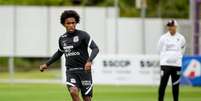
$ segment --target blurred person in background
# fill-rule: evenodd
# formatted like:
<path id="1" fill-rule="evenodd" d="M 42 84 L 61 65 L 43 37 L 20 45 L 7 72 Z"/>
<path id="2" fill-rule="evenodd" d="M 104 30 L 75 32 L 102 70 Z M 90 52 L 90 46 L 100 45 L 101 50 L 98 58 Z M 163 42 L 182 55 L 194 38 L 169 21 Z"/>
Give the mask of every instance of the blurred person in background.
<path id="1" fill-rule="evenodd" d="M 60 58 L 63 54 L 65 55 L 66 63 L 66 84 L 70 93 L 71 97 L 73 101 L 80 101 L 79 95 L 79 91 L 81 91 L 82 97 L 84 101 L 91 101 L 92 95 L 93 85 L 92 81 L 91 68 L 92 62 L 94 58 L 95 58 L 99 51 L 99 49 L 95 42 L 92 39 L 88 33 L 84 31 L 76 29 L 76 25 L 80 22 L 80 17 L 76 11 L 70 10 L 65 10 L 61 15 L 60 19 L 60 23 L 66 28 L 66 32 L 62 35 L 60 36 L 59 41 L 59 48 L 54 54 L 45 64 L 41 65 L 40 66 L 40 71 L 42 72 L 47 69 L 53 63 Z M 88 51 L 88 47 L 92 50 L 90 56 L 88 52 Z"/>
<path id="2" fill-rule="evenodd" d="M 179 89 L 181 69 L 182 63 L 182 59 L 185 49 L 185 40 L 184 36 L 177 32 L 177 28 L 178 24 L 177 24 L 176 20 L 171 20 L 166 24 L 168 31 L 168 32 L 161 36 L 158 43 L 158 50 L 160 54 L 160 61 L 161 73 L 161 77 L 159 89 L 158 96 L 158 101 L 164 101 L 164 96 L 166 87 L 170 76 L 171 76 L 172 84 L 172 89 L 173 97 L 174 101 L 178 101 L 179 97 Z"/>

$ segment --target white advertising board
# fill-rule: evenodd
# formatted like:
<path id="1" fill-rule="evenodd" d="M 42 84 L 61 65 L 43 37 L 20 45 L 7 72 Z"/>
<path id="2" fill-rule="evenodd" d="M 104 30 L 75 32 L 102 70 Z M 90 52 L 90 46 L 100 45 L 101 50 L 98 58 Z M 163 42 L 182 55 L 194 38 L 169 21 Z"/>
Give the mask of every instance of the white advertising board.
<path id="1" fill-rule="evenodd" d="M 150 85 L 159 84 L 160 78 L 159 58 L 157 55 L 133 55 L 135 56 L 129 55 L 103 55 L 105 56 L 100 56 L 94 61 L 93 70 L 93 79 L 95 84 L 135 84 Z"/>

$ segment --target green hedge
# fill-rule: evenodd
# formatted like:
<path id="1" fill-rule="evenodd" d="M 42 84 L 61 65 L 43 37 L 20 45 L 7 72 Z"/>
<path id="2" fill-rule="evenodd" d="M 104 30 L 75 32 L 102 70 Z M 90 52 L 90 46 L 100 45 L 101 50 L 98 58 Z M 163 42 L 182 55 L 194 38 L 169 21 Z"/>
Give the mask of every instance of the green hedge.
<path id="1" fill-rule="evenodd" d="M 14 58 L 15 71 L 28 71 L 35 70 L 39 69 L 39 66 L 44 63 L 49 59 L 47 58 Z M 8 63 L 9 59 L 8 57 L 0 57 L 0 72 L 3 72 L 8 71 L 8 67 L 9 67 Z M 61 62 L 60 60 L 56 61 L 55 63 L 51 65 L 51 68 L 60 68 Z"/>
<path id="2" fill-rule="evenodd" d="M 171 18 L 188 18 L 189 14 L 189 0 L 147 0 L 147 12 L 146 16 L 149 17 L 154 17 Z M 72 0 L 0 0 L 0 5 L 34 5 L 45 6 L 43 5 L 50 6 L 74 6 L 72 2 Z M 120 12 L 120 16 L 129 17 L 139 17 L 140 15 L 140 9 L 137 9 L 135 6 L 135 0 L 119 0 Z M 81 0 L 81 2 L 80 6 L 84 6 L 82 5 L 89 6 L 102 6 L 106 7 L 110 6 L 114 6 L 114 0 Z"/>

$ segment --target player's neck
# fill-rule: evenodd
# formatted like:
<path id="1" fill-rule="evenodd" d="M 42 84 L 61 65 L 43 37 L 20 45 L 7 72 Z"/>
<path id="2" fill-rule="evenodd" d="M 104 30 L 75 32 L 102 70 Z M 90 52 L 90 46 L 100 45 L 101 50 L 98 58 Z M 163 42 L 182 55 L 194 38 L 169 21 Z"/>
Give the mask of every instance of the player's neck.
<path id="1" fill-rule="evenodd" d="M 73 32 L 66 31 L 67 34 L 72 35 L 76 32 L 76 28 Z"/>
<path id="2" fill-rule="evenodd" d="M 171 36 L 175 36 L 176 34 L 176 32 L 169 32 Z"/>

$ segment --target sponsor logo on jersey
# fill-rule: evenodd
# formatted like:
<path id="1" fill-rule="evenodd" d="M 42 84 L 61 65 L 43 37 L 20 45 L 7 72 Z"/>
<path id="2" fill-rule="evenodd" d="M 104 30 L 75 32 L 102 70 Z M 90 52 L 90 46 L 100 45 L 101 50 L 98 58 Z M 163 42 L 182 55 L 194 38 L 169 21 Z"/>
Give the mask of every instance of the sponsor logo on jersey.
<path id="1" fill-rule="evenodd" d="M 66 57 L 70 56 L 73 56 L 80 55 L 80 52 L 72 52 L 72 49 L 75 47 L 73 46 L 67 46 L 63 47 L 66 54 L 65 53 Z"/>
<path id="2" fill-rule="evenodd" d="M 66 53 L 65 56 L 67 57 L 71 56 L 75 56 L 80 55 L 80 52 L 69 52 L 71 53 Z"/>
<path id="3" fill-rule="evenodd" d="M 178 46 L 177 48 L 176 44 L 172 44 L 174 43 L 170 44 L 167 44 L 166 47 L 166 51 L 179 51 Z"/>
<path id="4" fill-rule="evenodd" d="M 68 53 L 69 52 L 71 52 L 71 49 L 75 47 L 72 46 L 65 46 L 63 47 L 64 51 Z"/>
<path id="5" fill-rule="evenodd" d="M 74 48 L 74 46 L 65 46 L 64 49 L 70 49 Z"/>
<path id="6" fill-rule="evenodd" d="M 201 75 L 201 64 L 198 60 L 194 59 L 192 59 L 184 72 L 184 76 L 188 78 L 193 79 L 197 77 L 200 77 Z"/>

